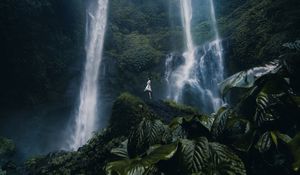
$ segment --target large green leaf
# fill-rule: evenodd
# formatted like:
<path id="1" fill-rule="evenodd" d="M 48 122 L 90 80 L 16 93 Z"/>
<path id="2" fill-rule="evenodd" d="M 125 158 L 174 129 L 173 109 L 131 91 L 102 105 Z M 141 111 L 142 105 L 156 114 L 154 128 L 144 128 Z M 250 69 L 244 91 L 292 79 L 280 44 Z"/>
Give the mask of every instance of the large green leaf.
<path id="1" fill-rule="evenodd" d="M 297 106 L 299 109 L 300 107 L 300 96 L 293 96 L 290 98 L 292 98 L 294 102 Z"/>
<path id="2" fill-rule="evenodd" d="M 150 146 L 155 144 L 159 144 L 162 142 L 162 138 L 164 134 L 165 130 L 165 128 L 163 124 L 160 120 L 150 120 L 144 119 L 138 126 L 135 130 L 132 131 L 129 137 L 128 142 L 128 148 L 127 146 L 129 156 L 132 157 L 145 153 Z"/>
<path id="3" fill-rule="evenodd" d="M 211 128 L 211 132 L 213 137 L 216 138 L 220 136 L 223 132 L 226 126 L 227 120 L 230 115 L 233 112 L 229 109 L 225 109 L 227 108 L 223 107 L 221 108 L 220 108 L 216 114 L 216 115 L 212 116 L 215 118 Z"/>
<path id="4" fill-rule="evenodd" d="M 268 131 L 264 133 L 260 136 L 260 137 L 255 147 L 262 153 L 263 153 L 269 150 L 271 147 L 273 145 L 277 147 L 279 143 L 289 144 L 290 143 L 292 139 L 291 140 L 290 136 L 289 136 L 278 131 Z"/>
<path id="5" fill-rule="evenodd" d="M 178 139 L 185 138 L 196 138 L 202 136 L 210 136 L 210 129 L 213 122 L 213 117 L 208 116 L 204 115 L 191 115 L 193 116 L 178 117 L 173 119 L 169 125 L 170 128 L 172 132 L 172 136 L 174 141 Z"/>
<path id="6" fill-rule="evenodd" d="M 278 131 L 277 130 L 276 135 L 279 139 L 285 143 L 290 143 L 288 142 L 292 141 L 292 139 L 289 135 L 283 134 Z"/>
<path id="7" fill-rule="evenodd" d="M 294 158 L 294 162 L 292 166 L 293 166 L 294 171 L 297 171 L 298 172 L 300 168 L 300 133 L 299 133 L 291 140 L 293 141 L 289 142 L 289 147 L 291 151 Z"/>
<path id="8" fill-rule="evenodd" d="M 172 141 L 176 141 L 180 139 L 186 139 L 188 135 L 188 134 L 183 128 L 181 125 L 177 125 L 177 126 L 172 128 L 171 131 Z"/>
<path id="9" fill-rule="evenodd" d="M 129 158 L 127 148 L 128 140 L 126 140 L 120 145 L 121 146 L 117 148 L 113 148 L 111 151 L 111 153 L 121 158 Z"/>
<path id="10" fill-rule="evenodd" d="M 196 138 L 202 136 L 208 137 L 210 134 L 210 125 L 209 127 L 207 120 L 208 122 L 207 116 L 197 115 L 193 115 L 195 116 L 188 116 L 183 118 L 182 127 L 186 132 L 188 134 L 188 138 Z"/>
<path id="11" fill-rule="evenodd" d="M 222 174 L 223 175 L 246 175 L 246 172 L 245 167 L 241 159 L 231 150 L 226 146 L 218 143 L 213 142 L 209 144 L 210 152 L 209 164 L 206 166 L 203 172 L 208 175 Z"/>
<path id="12" fill-rule="evenodd" d="M 278 69 L 279 71 L 281 67 L 277 61 L 273 62 L 270 62 L 270 63 L 263 66 L 257 67 L 255 67 L 246 71 L 242 71 L 235 74 L 224 80 L 220 85 L 220 89 L 222 94 L 225 95 L 230 89 L 235 88 L 249 88 L 254 86 L 256 80 L 263 76 L 271 73 L 273 74 L 278 72 Z"/>
<path id="13" fill-rule="evenodd" d="M 185 173 L 194 173 L 201 172 L 204 168 L 205 165 L 208 164 L 209 151 L 208 145 L 209 147 L 208 142 L 206 138 L 202 137 L 197 141 L 185 139 L 182 139 L 179 144 L 179 160 L 181 168 L 181 170 Z"/>
<path id="14" fill-rule="evenodd" d="M 107 175 L 148 175 L 153 174 L 153 171 L 157 171 L 158 170 L 154 167 L 159 161 L 163 160 L 167 160 L 173 157 L 177 150 L 178 145 L 176 141 L 175 143 L 167 145 L 165 145 L 157 147 L 151 151 L 148 155 L 142 158 L 138 157 L 138 158 L 122 160 L 108 163 L 106 167 L 106 171 Z"/>
<path id="15" fill-rule="evenodd" d="M 183 174 L 194 174 L 192 173 L 201 174 L 242 174 L 242 175 L 246 174 L 245 168 L 243 163 L 239 157 L 235 154 L 226 146 L 218 143 L 210 142 L 204 137 L 200 137 L 200 138 L 196 140 L 192 140 L 182 139 L 179 144 L 178 153 L 179 167 Z"/>
<path id="16" fill-rule="evenodd" d="M 286 47 L 290 49 L 294 49 L 298 51 L 300 51 L 300 40 L 296 40 L 295 42 L 288 42 L 283 44 L 283 45 L 281 46 Z"/>
<path id="17" fill-rule="evenodd" d="M 252 147 L 255 136 L 256 131 L 254 128 L 253 124 L 249 121 L 245 119 L 239 118 L 233 118 L 228 120 L 225 131 L 224 132 L 224 137 L 223 139 L 229 143 L 237 150 L 245 152 L 248 152 L 251 147 Z"/>
<path id="18" fill-rule="evenodd" d="M 276 106 L 281 102 L 279 98 L 284 95 L 284 93 L 280 94 L 267 94 L 263 92 L 260 92 L 257 97 L 256 100 L 256 112 L 254 117 L 254 121 L 260 126 L 264 123 L 268 123 L 276 120 L 280 117 L 276 110 Z"/>
<path id="19" fill-rule="evenodd" d="M 258 142 L 257 142 L 255 147 L 259 150 L 259 152 L 263 153 L 267 151 L 271 148 L 272 144 L 272 137 L 270 132 L 266 132 L 262 134 L 259 139 Z"/>

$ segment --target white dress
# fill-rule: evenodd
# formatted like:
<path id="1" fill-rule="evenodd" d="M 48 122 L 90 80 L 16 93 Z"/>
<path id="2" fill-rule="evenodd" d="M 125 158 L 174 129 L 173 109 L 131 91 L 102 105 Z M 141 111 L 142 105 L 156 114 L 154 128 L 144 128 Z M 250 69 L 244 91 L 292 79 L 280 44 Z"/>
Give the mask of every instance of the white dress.
<path id="1" fill-rule="evenodd" d="M 147 84 L 144 90 L 145 92 L 148 91 L 152 92 L 151 85 L 151 80 L 148 80 Z"/>

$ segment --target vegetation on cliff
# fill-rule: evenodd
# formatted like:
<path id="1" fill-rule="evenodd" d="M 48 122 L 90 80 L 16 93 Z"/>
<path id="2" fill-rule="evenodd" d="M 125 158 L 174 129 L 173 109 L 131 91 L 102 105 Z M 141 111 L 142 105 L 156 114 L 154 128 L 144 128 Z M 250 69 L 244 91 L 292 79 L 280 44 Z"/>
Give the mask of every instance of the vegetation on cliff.
<path id="1" fill-rule="evenodd" d="M 257 67 L 247 71 L 240 72 L 226 79 L 221 86 L 224 95 L 231 91 L 242 88 L 244 92 L 238 103 L 222 107 L 210 116 L 199 113 L 192 108 L 186 107 L 169 101 L 162 103 L 170 107 L 161 106 L 161 108 L 171 108 L 175 111 L 182 111 L 181 116 L 173 116 L 172 120 L 167 121 L 164 110 L 156 110 L 154 105 L 150 103 L 148 105 L 139 99 L 127 93 L 123 94 L 116 100 L 109 126 L 102 134 L 98 134 L 85 145 L 76 152 L 51 154 L 45 157 L 32 159 L 27 162 L 28 174 L 53 174 L 57 173 L 76 174 L 116 174 L 120 175 L 127 174 L 215 174 L 296 174 L 299 170 L 299 129 L 300 125 L 298 116 L 300 108 L 299 99 L 292 86 L 294 80 L 291 77 L 296 68 L 289 63 L 290 59 L 295 59 L 300 55 L 282 57 L 266 66 Z"/>

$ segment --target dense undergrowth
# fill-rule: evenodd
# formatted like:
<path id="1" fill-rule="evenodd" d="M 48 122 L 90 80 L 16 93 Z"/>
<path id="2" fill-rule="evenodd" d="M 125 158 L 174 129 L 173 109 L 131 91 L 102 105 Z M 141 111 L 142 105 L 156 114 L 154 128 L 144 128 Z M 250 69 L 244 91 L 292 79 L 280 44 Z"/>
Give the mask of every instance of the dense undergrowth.
<path id="1" fill-rule="evenodd" d="M 296 94 L 293 88 L 294 81 L 293 76 L 298 70 L 296 64 L 299 53 L 293 51 L 268 64 L 237 73 L 225 80 L 220 86 L 222 92 L 224 96 L 229 92 L 233 93 L 238 89 L 243 89 L 238 103 L 224 106 L 214 113 L 209 115 L 201 114 L 191 107 L 180 105 L 170 101 L 146 103 L 128 93 L 122 94 L 114 103 L 112 116 L 108 128 L 97 134 L 85 145 L 76 152 L 59 152 L 31 159 L 26 162 L 26 173 L 31 174 L 110 174 L 114 175 L 133 174 L 245 174 L 298 174 L 300 165 L 299 148 L 299 128 L 300 124 L 299 115 L 300 97 Z M 172 119 L 165 120 L 165 111 L 176 111 Z M 155 103 L 162 105 L 160 111 L 155 108 Z"/>
<path id="2" fill-rule="evenodd" d="M 110 15 L 104 54 L 106 59 L 116 60 L 117 74 L 109 80 L 113 88 L 119 92 L 126 90 L 134 94 L 124 93 L 115 101 L 109 125 L 105 130 L 95 134 L 89 142 L 77 151 L 71 152 L 58 152 L 29 159 L 23 167 L 17 167 L 10 159 L 14 152 L 15 147 L 10 140 L 0 138 L 0 174 L 160 174 L 263 174 L 298 174 L 300 165 L 299 102 L 300 85 L 299 76 L 299 41 L 285 46 L 297 46 L 287 52 L 283 44 L 298 39 L 299 29 L 299 0 L 251 0 L 245 1 L 239 0 L 227 2 L 216 0 L 217 15 L 229 72 L 253 67 L 271 60 L 278 59 L 267 65 L 240 72 L 225 80 L 221 87 L 224 96 L 229 93 L 232 98 L 230 103 L 212 114 L 203 114 L 192 107 L 186 106 L 170 101 L 159 101 L 145 102 L 133 95 L 140 95 L 138 89 L 143 89 L 142 81 L 149 75 L 158 82 L 162 79 L 164 56 L 173 50 L 182 51 L 182 29 L 179 22 L 174 26 L 170 27 L 167 5 L 166 1 L 112 0 L 110 6 Z M 75 65 L 71 72 L 67 67 L 83 57 L 84 19 L 83 1 L 77 0 L 65 16 L 66 1 L 49 0 L 45 1 L 6 1 L 0 2 L 1 24 L 1 36 L 5 44 L 1 45 L 4 68 L 0 74 L 5 76 L 9 73 L 10 77 L 5 86 L 1 86 L 1 102 L 7 104 L 24 103 L 37 104 L 53 100 L 58 101 L 67 88 L 69 80 L 78 77 L 80 70 Z M 201 21 L 193 30 L 195 37 L 204 36 L 201 40 L 210 40 L 209 25 L 208 21 Z"/>

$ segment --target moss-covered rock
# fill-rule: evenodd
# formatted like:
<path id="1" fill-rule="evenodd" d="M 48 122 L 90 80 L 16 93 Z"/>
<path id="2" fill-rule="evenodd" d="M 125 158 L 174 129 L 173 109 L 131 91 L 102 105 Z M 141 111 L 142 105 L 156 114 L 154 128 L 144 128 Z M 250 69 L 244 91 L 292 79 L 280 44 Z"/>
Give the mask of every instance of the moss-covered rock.
<path id="1" fill-rule="evenodd" d="M 66 174 L 66 175 L 77 174 L 93 175 L 94 174 L 105 175 L 103 168 L 106 160 L 111 159 L 112 156 L 110 152 L 111 149 L 120 145 L 125 139 L 124 137 L 120 137 L 112 138 L 112 135 L 109 129 L 99 133 L 95 134 L 93 138 L 85 145 L 77 151 L 73 152 L 67 152 L 63 151 L 49 154 L 45 156 L 41 156 L 32 158 L 26 161 L 25 165 L 26 173 L 32 175 L 39 174 L 43 175 L 47 175 Z"/>
<path id="2" fill-rule="evenodd" d="M 113 106 L 112 110 L 112 114 L 110 118 L 109 127 L 116 136 L 123 135 L 127 136 L 129 133 L 131 128 L 136 126 L 141 122 L 143 118 L 149 118 L 153 117 L 153 115 L 149 110 L 148 106 L 139 98 L 132 95 L 128 93 L 123 93 L 118 97 Z"/>
<path id="3" fill-rule="evenodd" d="M 149 107 L 151 112 L 155 113 L 162 120 L 166 123 L 168 123 L 173 119 L 177 117 L 181 117 L 191 115 L 195 115 L 199 114 L 198 110 L 195 108 L 181 104 L 175 102 L 170 100 L 166 100 L 164 101 L 161 100 L 157 101 L 148 101 L 147 104 Z"/>

